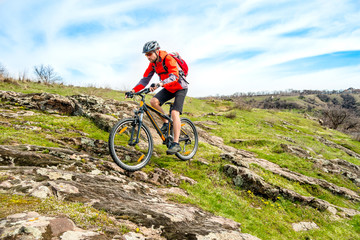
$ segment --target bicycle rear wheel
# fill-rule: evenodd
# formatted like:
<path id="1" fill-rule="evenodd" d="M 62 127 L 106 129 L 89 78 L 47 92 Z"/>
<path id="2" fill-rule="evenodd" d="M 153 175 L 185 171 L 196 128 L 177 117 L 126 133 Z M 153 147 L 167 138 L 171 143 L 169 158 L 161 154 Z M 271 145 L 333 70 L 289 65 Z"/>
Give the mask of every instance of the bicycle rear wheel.
<path id="1" fill-rule="evenodd" d="M 184 160 L 188 160 L 192 158 L 196 153 L 198 148 L 198 134 L 195 125 L 189 119 L 185 118 L 181 118 L 181 128 L 180 133 L 179 142 L 181 149 L 181 151 L 176 153 L 176 155 L 179 159 Z"/>
<path id="2" fill-rule="evenodd" d="M 122 168 L 127 171 L 136 171 L 144 167 L 149 161 L 151 157 L 153 150 L 153 142 L 152 137 L 149 130 L 146 125 L 142 124 L 139 130 L 139 125 L 135 119 L 124 119 L 115 124 L 110 133 L 108 144 L 109 146 L 110 154 L 115 163 Z M 138 143 L 134 143 L 139 135 L 139 139 Z"/>

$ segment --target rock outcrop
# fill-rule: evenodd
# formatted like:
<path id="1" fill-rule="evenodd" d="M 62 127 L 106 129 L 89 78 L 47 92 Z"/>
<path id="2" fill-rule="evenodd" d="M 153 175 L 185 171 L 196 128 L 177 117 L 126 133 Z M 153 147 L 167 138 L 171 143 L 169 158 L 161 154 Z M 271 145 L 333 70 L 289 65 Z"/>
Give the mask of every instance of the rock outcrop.
<path id="1" fill-rule="evenodd" d="M 158 186 L 171 183 L 175 185 L 182 181 L 191 181 L 191 179 L 171 176 L 167 170 L 158 169 L 146 176 L 143 181 L 138 182 L 127 176 L 114 164 L 103 165 L 98 163 L 102 160 L 75 151 L 58 148 L 50 148 L 26 145 L 19 146 L 0 146 L 0 172 L 2 176 L 9 176 L 8 180 L 0 182 L 0 189 L 8 193 L 29 195 L 41 198 L 54 197 L 62 200 L 82 202 L 112 214 L 118 218 L 125 218 L 136 224 L 158 232 L 166 239 L 208 239 L 207 236 L 236 236 L 240 239 L 256 239 L 240 232 L 240 224 L 222 217 L 215 216 L 196 207 L 179 204 L 167 201 L 167 194 L 187 194 L 181 190 L 175 191 L 176 187 L 166 191 Z M 39 230 L 38 234 L 49 234 Z M 156 185 L 147 182 L 155 183 Z"/>
<path id="2" fill-rule="evenodd" d="M 12 92 L 0 91 L 0 99 L 7 102 L 12 105 L 21 106 L 30 109 L 34 109 L 44 111 L 51 113 L 64 114 L 76 116 L 83 116 L 93 120 L 98 127 L 105 130 L 109 130 L 116 122 L 118 118 L 130 117 L 129 112 L 129 108 L 134 108 L 137 104 L 133 102 L 120 102 L 113 100 L 104 100 L 95 96 L 77 95 L 66 97 L 60 95 L 47 93 L 37 93 L 27 94 Z"/>
<path id="3" fill-rule="evenodd" d="M 320 137 L 318 137 L 318 140 L 326 145 L 330 147 L 339 149 L 345 152 L 350 156 L 354 157 L 358 159 L 360 159 L 360 154 L 357 153 L 339 144 L 333 142 L 324 138 Z"/>
<path id="4" fill-rule="evenodd" d="M 315 224 L 317 223 L 311 222 L 300 222 L 298 223 L 293 223 L 292 226 L 295 231 L 306 231 L 314 229 L 318 229 L 319 227 Z"/>
<path id="5" fill-rule="evenodd" d="M 8 216 L 0 222 L 0 239 L 37 239 L 68 240 L 83 239 L 104 240 L 108 239 L 102 234 L 97 232 L 84 230 L 79 228 L 75 226 L 74 222 L 67 218 L 59 217 L 59 218 L 43 216 L 36 212 L 25 212 Z"/>
<path id="6" fill-rule="evenodd" d="M 256 194 L 275 201 L 278 196 L 281 196 L 291 201 L 300 203 L 306 205 L 310 206 L 321 211 L 327 211 L 334 215 L 339 215 L 345 217 L 349 217 L 360 214 L 360 212 L 356 210 L 347 208 L 339 207 L 329 203 L 329 202 L 313 197 L 309 197 L 303 196 L 291 190 L 270 184 L 264 181 L 264 179 L 257 175 L 257 174 L 246 168 L 233 165 L 225 165 L 224 168 L 225 173 L 232 178 L 235 185 L 251 191 Z"/>

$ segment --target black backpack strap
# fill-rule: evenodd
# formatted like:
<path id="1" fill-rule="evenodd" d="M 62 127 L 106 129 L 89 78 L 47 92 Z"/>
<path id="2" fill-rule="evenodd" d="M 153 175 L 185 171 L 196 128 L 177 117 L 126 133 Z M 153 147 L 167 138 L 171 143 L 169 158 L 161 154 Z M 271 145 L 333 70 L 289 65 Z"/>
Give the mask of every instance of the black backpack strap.
<path id="1" fill-rule="evenodd" d="M 155 73 L 156 73 L 159 75 L 163 74 L 167 74 L 168 72 L 168 68 L 165 64 L 165 60 L 168 55 L 168 53 L 164 58 L 162 62 L 162 65 L 165 71 L 166 72 L 158 73 L 156 72 L 155 67 L 155 65 L 152 66 L 153 69 Z"/>
<path id="2" fill-rule="evenodd" d="M 186 79 L 186 77 L 182 69 L 180 67 L 179 74 L 179 78 L 182 78 L 188 85 L 189 83 Z M 165 60 L 168 55 L 168 53 L 164 58 L 162 62 L 164 70 L 166 71 L 167 74 L 168 72 L 168 68 L 165 64 Z M 163 74 L 165 73 L 161 73 L 159 74 Z M 155 70 L 155 67 L 154 68 Z"/>
<path id="3" fill-rule="evenodd" d="M 168 72 L 168 68 L 165 63 L 165 60 L 168 55 L 168 53 L 164 58 L 162 62 L 163 67 L 166 72 L 167 74 Z"/>

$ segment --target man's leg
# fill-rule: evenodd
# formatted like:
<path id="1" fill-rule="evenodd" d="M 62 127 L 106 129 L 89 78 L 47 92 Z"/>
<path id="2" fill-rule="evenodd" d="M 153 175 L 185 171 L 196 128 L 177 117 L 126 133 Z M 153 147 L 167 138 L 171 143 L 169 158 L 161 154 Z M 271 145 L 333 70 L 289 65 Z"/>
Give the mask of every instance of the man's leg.
<path id="1" fill-rule="evenodd" d="M 167 151 L 167 154 L 174 154 L 182 150 L 179 144 L 179 140 L 181 128 L 181 124 L 180 115 L 182 113 L 183 105 L 187 91 L 187 89 L 182 89 L 184 90 L 180 90 L 175 93 L 175 99 L 173 107 L 173 110 L 171 111 L 171 115 L 173 122 L 174 141 L 173 143 Z"/>
<path id="2" fill-rule="evenodd" d="M 165 113 L 161 106 L 160 107 L 160 102 L 157 98 L 153 97 L 150 101 L 151 106 L 159 111 L 164 114 L 165 114 Z M 162 121 L 165 123 L 166 123 L 169 121 L 161 117 Z"/>
<path id="3" fill-rule="evenodd" d="M 174 142 L 179 143 L 179 139 L 181 126 L 180 115 L 179 111 L 176 110 L 172 110 L 171 115 L 173 122 L 174 139 Z"/>
<path id="4" fill-rule="evenodd" d="M 174 138 L 173 142 L 169 148 L 166 152 L 168 154 L 175 154 L 180 151 L 181 151 L 181 148 L 179 144 L 179 137 L 181 128 L 180 113 L 180 112 L 176 110 L 172 110 L 171 112 L 171 116 L 173 121 L 173 126 Z"/>
<path id="5" fill-rule="evenodd" d="M 187 93 L 187 89 L 182 89 L 184 90 L 180 90 L 175 93 L 175 99 L 173 107 L 173 109 L 171 112 L 171 116 L 173 121 L 174 141 L 174 142 L 179 143 L 179 139 L 181 127 L 180 114 L 182 113 L 184 101 Z"/>

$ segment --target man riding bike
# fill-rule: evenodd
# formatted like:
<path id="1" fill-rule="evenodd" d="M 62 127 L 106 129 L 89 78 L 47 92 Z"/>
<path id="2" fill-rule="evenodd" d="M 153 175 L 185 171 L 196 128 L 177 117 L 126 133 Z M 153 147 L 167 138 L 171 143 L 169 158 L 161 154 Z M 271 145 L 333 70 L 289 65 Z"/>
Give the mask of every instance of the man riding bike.
<path id="1" fill-rule="evenodd" d="M 157 41 L 146 42 L 143 48 L 143 53 L 150 62 L 148 67 L 145 72 L 143 77 L 135 87 L 134 87 L 131 92 L 124 93 L 127 95 L 137 92 L 146 87 L 155 73 L 159 75 L 161 82 L 154 87 L 150 87 L 151 92 L 155 91 L 159 86 L 164 88 L 156 94 L 150 101 L 151 106 L 164 114 L 165 113 L 161 106 L 170 99 L 175 98 L 171 115 L 173 122 L 174 140 L 172 144 L 167 150 L 167 154 L 174 154 L 180 151 L 179 140 L 181 126 L 180 117 L 182 113 L 184 101 L 188 90 L 188 85 L 185 79 L 179 75 L 179 67 L 175 59 L 165 51 L 161 50 Z M 167 120 L 162 118 L 163 124 L 160 131 L 166 132 L 169 124 Z"/>

